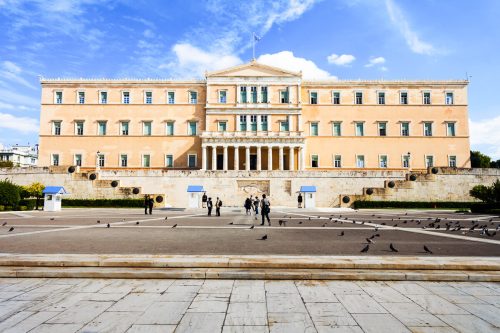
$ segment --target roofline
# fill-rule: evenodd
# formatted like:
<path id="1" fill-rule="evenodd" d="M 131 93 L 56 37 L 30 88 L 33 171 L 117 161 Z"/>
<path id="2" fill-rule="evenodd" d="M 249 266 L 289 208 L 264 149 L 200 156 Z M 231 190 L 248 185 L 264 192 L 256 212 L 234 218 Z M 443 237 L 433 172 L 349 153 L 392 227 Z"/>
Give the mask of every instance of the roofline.
<path id="1" fill-rule="evenodd" d="M 205 74 L 205 77 L 216 76 L 219 74 L 238 69 L 243 68 L 250 65 L 257 65 L 260 67 L 265 68 L 271 70 L 279 71 L 291 75 L 295 76 L 302 77 L 302 71 L 296 72 L 290 71 L 282 68 L 266 65 L 259 62 L 258 62 L 254 59 L 252 61 L 238 65 L 230 67 L 225 69 L 208 72 L 208 70 Z"/>
<path id="2" fill-rule="evenodd" d="M 332 85 L 337 85 L 341 86 L 348 85 L 357 85 L 361 86 L 368 85 L 460 85 L 462 86 L 470 84 L 468 80 L 306 80 L 302 82 L 302 86 Z"/>
<path id="3" fill-rule="evenodd" d="M 97 84 L 160 84 L 203 84 L 207 82 L 203 79 L 180 79 L 180 80 L 160 78 L 147 78 L 143 79 L 137 78 L 48 78 L 40 77 L 40 84 L 57 84 L 64 83 L 68 84 L 72 83 Z"/>

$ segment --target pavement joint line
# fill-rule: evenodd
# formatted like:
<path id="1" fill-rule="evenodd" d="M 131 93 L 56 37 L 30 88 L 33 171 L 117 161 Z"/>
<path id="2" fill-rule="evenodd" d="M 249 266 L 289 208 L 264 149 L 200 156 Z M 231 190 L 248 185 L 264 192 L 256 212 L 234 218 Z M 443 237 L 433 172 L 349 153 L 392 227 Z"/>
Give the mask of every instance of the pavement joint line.
<path id="1" fill-rule="evenodd" d="M 100 224 L 97 224 L 81 226 L 75 226 L 70 228 L 64 227 L 66 228 L 58 228 L 54 229 L 46 230 L 36 231 L 21 233 L 17 233 L 4 235 L 0 235 L 0 239 L 3 238 L 22 236 L 38 234 L 44 233 L 65 231 L 72 230 L 78 230 L 94 228 L 106 228 L 108 223 L 104 223 Z M 166 217 L 159 217 L 159 218 L 140 220 L 127 221 L 115 222 L 110 222 L 109 225 L 121 225 L 139 222 L 145 222 L 159 220 L 164 220 Z M 169 217 L 169 220 L 174 219 L 204 215 L 205 214 L 190 214 L 192 215 L 177 216 Z"/>

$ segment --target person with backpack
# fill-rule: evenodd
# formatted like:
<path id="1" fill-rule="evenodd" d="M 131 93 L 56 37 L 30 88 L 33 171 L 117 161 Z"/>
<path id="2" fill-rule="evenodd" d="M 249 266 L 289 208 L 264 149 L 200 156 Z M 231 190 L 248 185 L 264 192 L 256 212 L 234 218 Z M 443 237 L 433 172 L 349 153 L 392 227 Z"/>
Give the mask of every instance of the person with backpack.
<path id="1" fill-rule="evenodd" d="M 220 209 L 222 205 L 222 201 L 218 198 L 220 197 L 217 197 L 216 204 L 215 203 L 216 209 L 216 216 L 220 216 Z"/>
<path id="2" fill-rule="evenodd" d="M 260 201 L 261 205 L 261 209 L 262 221 L 261 225 L 264 225 L 265 220 L 267 217 L 268 225 L 271 226 L 271 223 L 269 215 L 270 211 L 270 202 L 268 198 L 267 199 L 265 194 L 262 195 L 262 200 Z"/>
<path id="3" fill-rule="evenodd" d="M 208 216 L 211 216 L 212 209 L 213 205 L 212 200 L 211 198 L 208 198 L 207 205 L 208 212 Z"/>

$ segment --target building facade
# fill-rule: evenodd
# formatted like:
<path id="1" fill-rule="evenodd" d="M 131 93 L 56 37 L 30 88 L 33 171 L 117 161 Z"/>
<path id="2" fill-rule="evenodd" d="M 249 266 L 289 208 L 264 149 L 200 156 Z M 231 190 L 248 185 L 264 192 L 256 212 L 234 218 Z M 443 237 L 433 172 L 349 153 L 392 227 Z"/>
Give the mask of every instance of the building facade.
<path id="1" fill-rule="evenodd" d="M 14 166 L 25 167 L 36 166 L 38 159 L 38 151 L 37 146 L 24 146 L 16 145 L 11 147 L 0 147 L 0 161 L 11 161 Z"/>
<path id="2" fill-rule="evenodd" d="M 41 79 L 40 165 L 75 165 L 85 168 L 126 169 L 154 168 L 169 169 L 240 170 L 420 169 L 435 166 L 470 167 L 467 98 L 468 81 L 304 81 L 300 72 L 291 72 L 252 61 L 244 65 L 207 73 L 205 80 L 177 81 L 167 80 Z"/>

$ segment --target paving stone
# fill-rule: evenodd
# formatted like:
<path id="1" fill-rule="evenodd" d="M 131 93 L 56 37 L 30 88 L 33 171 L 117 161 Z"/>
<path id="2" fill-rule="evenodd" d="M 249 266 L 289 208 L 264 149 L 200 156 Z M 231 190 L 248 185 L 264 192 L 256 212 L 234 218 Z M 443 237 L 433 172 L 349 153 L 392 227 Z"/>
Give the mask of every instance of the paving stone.
<path id="1" fill-rule="evenodd" d="M 135 286 L 132 290 L 133 293 L 162 293 L 166 291 L 174 282 L 174 280 L 168 280 L 164 279 L 158 280 L 159 279 L 156 279 L 152 280 L 141 280 L 140 283 Z"/>
<path id="2" fill-rule="evenodd" d="M 415 282 L 411 282 L 391 281 L 387 281 L 386 284 L 399 292 L 404 295 L 428 295 L 432 293 L 429 290 L 424 288 L 417 283 Z"/>
<path id="3" fill-rule="evenodd" d="M 197 296 L 197 292 L 167 292 L 163 294 L 156 300 L 160 301 L 173 302 L 183 302 L 187 301 L 190 302 Z"/>
<path id="4" fill-rule="evenodd" d="M 316 325 L 316 330 L 317 328 L 318 333 L 363 333 L 363 330 L 358 326 L 320 326 Z"/>
<path id="5" fill-rule="evenodd" d="M 474 315 L 486 321 L 499 328 L 500 328 L 500 309 L 492 305 L 486 304 L 460 304 L 459 306 Z"/>
<path id="6" fill-rule="evenodd" d="M 344 307 L 341 303 L 306 303 L 306 307 L 316 327 L 321 326 L 354 326 L 357 324 L 352 317 Z"/>
<path id="7" fill-rule="evenodd" d="M 453 287 L 460 290 L 470 295 L 477 296 L 499 295 L 500 295 L 500 290 L 486 287 L 487 286 L 480 285 L 476 283 L 458 284 L 458 283 Z"/>
<path id="8" fill-rule="evenodd" d="M 201 287 L 201 285 L 178 285 L 172 284 L 166 291 L 166 293 L 198 293 L 198 292 Z"/>
<path id="9" fill-rule="evenodd" d="M 403 333 L 410 332 L 402 323 L 393 316 L 389 314 L 367 314 L 357 313 L 359 314 L 352 314 L 356 321 L 365 333 L 377 333 L 384 332 L 399 333 Z"/>
<path id="10" fill-rule="evenodd" d="M 109 284 L 108 284 L 100 289 L 99 290 L 100 293 L 129 293 L 136 287 L 137 283 L 136 281 L 128 279 L 122 279 L 118 280 L 115 280 Z"/>
<path id="11" fill-rule="evenodd" d="M 222 332 L 223 333 L 268 333 L 269 331 L 268 326 L 224 326 Z"/>
<path id="12" fill-rule="evenodd" d="M 227 313 L 224 324 L 226 326 L 262 326 L 267 325 L 267 311 L 265 303 L 230 303 L 228 308 Z"/>
<path id="13" fill-rule="evenodd" d="M 214 312 L 226 312 L 229 301 L 229 294 L 198 294 L 192 302 L 188 308 L 187 312 L 201 312 L 205 313 Z"/>
<path id="14" fill-rule="evenodd" d="M 78 292 L 95 293 L 99 291 L 112 283 L 112 280 L 94 279 L 87 279 L 78 284 L 71 289 L 72 292 Z M 115 294 L 118 291 L 114 291 Z"/>
<path id="15" fill-rule="evenodd" d="M 429 290 L 434 294 L 439 295 L 445 294 L 462 295 L 466 295 L 468 294 L 458 289 L 453 287 L 453 286 L 438 282 L 418 282 L 421 286 Z"/>
<path id="16" fill-rule="evenodd" d="M 205 280 L 201 279 L 179 279 L 174 281 L 171 286 L 200 286 L 204 284 Z"/>
<path id="17" fill-rule="evenodd" d="M 267 307 L 269 312 L 274 312 L 278 313 L 282 312 L 301 313 L 307 311 L 303 302 L 299 294 L 297 293 L 295 294 L 267 294 Z"/>
<path id="18" fill-rule="evenodd" d="M 20 295 L 24 293 L 23 291 L 0 291 L 0 299 L 3 300 L 7 300 L 15 297 Z"/>
<path id="19" fill-rule="evenodd" d="M 108 311 L 142 311 L 154 302 L 160 295 L 156 293 L 130 293 L 120 300 L 113 305 Z"/>
<path id="20" fill-rule="evenodd" d="M 328 287 L 334 294 L 335 295 L 362 295 L 366 294 L 364 290 L 358 285 L 354 282 L 348 281 L 326 281 L 325 283 Z"/>
<path id="21" fill-rule="evenodd" d="M 455 295 L 452 294 L 448 295 L 440 295 L 442 298 L 454 304 L 485 304 L 485 301 L 481 300 L 478 296 L 466 295 Z"/>
<path id="22" fill-rule="evenodd" d="M 201 287 L 198 292 L 199 293 L 219 294 L 223 294 L 225 293 L 230 294 L 232 290 L 234 282 L 233 280 L 205 280 L 204 284 Z"/>
<path id="23" fill-rule="evenodd" d="M 377 287 L 373 286 L 371 287 L 362 287 L 368 295 L 369 295 L 377 302 L 382 302 L 386 303 L 393 302 L 409 302 L 410 300 L 402 294 L 392 288 L 388 286 L 379 286 Z"/>
<path id="24" fill-rule="evenodd" d="M 90 321 L 96 317 L 110 307 L 114 303 L 109 302 L 83 301 L 76 304 L 70 308 L 59 314 L 48 321 L 47 323 L 76 324 L 80 323 L 84 324 Z"/>
<path id="25" fill-rule="evenodd" d="M 407 295 L 412 301 L 416 303 L 422 307 L 427 311 L 433 314 L 466 314 L 468 313 L 459 307 L 436 295 Z"/>
<path id="26" fill-rule="evenodd" d="M 206 333 L 220 332 L 222 328 L 225 316 L 225 313 L 186 313 L 175 331 L 177 333 L 182 333 L 184 332 L 189 333 L 193 332 Z"/>
<path id="27" fill-rule="evenodd" d="M 138 324 L 159 324 L 163 325 L 168 324 L 173 325 L 177 325 L 186 311 L 190 304 L 190 302 L 154 302 L 148 307 L 135 323 Z"/>
<path id="28" fill-rule="evenodd" d="M 17 301 L 7 300 L 9 301 L 4 301 L 0 303 L 0 321 L 2 321 L 7 318 L 16 313 L 26 308 L 31 305 L 37 304 L 29 301 Z"/>
<path id="29" fill-rule="evenodd" d="M 74 333 L 79 331 L 82 326 L 82 324 L 42 324 L 28 332 L 33 333 Z"/>
<path id="30" fill-rule="evenodd" d="M 265 292 L 264 281 L 244 280 L 236 280 L 234 284 L 233 289 L 231 295 L 231 303 L 236 302 L 265 302 Z"/>
<path id="31" fill-rule="evenodd" d="M 430 313 L 426 311 L 421 307 L 414 303 L 380 303 L 385 308 L 395 317 L 402 322 L 405 326 L 445 326 L 447 325 Z"/>
<path id="32" fill-rule="evenodd" d="M 127 331 L 127 333 L 172 333 L 175 331 L 176 325 L 139 325 L 133 324 Z"/>
<path id="33" fill-rule="evenodd" d="M 87 300 L 94 301 L 112 301 L 116 302 L 125 297 L 128 293 L 120 293 L 85 293 L 86 297 L 85 299 Z"/>
<path id="34" fill-rule="evenodd" d="M 298 292 L 296 287 L 293 281 L 282 281 L 266 280 L 265 283 L 265 289 L 268 294 L 297 294 Z"/>
<path id="35" fill-rule="evenodd" d="M 438 315 L 439 318 L 453 328 L 460 332 L 472 332 L 491 333 L 495 332 L 496 333 L 500 332 L 500 330 L 489 323 L 473 315 Z"/>
<path id="36" fill-rule="evenodd" d="M 495 306 L 496 307 L 500 307 L 500 296 L 477 296 L 477 298 L 483 300 L 483 301 Z"/>
<path id="37" fill-rule="evenodd" d="M 142 312 L 117 312 L 107 311 L 104 312 L 85 326 L 82 328 L 82 332 L 88 332 L 111 333 L 126 332 L 130 328 L 137 318 Z"/>
<path id="38" fill-rule="evenodd" d="M 30 311 L 52 311 L 61 312 L 69 308 L 77 303 L 82 300 L 87 300 L 88 293 L 69 293 L 58 293 L 51 295 L 46 299 L 42 301 L 36 305 L 27 309 Z"/>
<path id="39" fill-rule="evenodd" d="M 357 313 L 364 313 L 368 314 L 383 313 L 388 313 L 383 307 L 373 300 L 370 296 L 366 295 L 336 295 L 339 300 L 348 311 L 350 314 Z"/>
<path id="40" fill-rule="evenodd" d="M 2 332 L 11 327 L 14 326 L 28 317 L 34 314 L 34 312 L 26 311 L 20 311 L 7 318 L 7 319 L 1 322 L 0 323 L 0 332 Z"/>
<path id="41" fill-rule="evenodd" d="M 59 314 L 55 312 L 41 312 L 37 312 L 28 317 L 15 325 L 2 332 L 7 333 L 12 333 L 27 332 L 33 329 L 46 321 L 51 318 Z"/>
<path id="42" fill-rule="evenodd" d="M 270 333 L 292 333 L 299 332 L 310 333 L 317 332 L 311 319 L 307 313 L 278 313 L 268 312 L 269 328 Z"/>
<path id="43" fill-rule="evenodd" d="M 304 302 L 308 303 L 311 302 L 322 302 L 329 303 L 338 302 L 338 300 L 329 288 L 321 281 L 301 281 L 296 283 L 297 288 Z"/>

